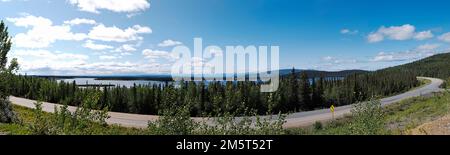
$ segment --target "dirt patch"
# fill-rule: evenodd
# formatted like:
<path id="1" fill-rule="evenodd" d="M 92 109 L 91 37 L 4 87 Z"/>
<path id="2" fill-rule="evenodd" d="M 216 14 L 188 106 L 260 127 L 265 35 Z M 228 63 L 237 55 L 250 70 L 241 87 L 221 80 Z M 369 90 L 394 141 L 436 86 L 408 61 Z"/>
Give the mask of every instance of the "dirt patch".
<path id="1" fill-rule="evenodd" d="M 410 134 L 415 135 L 450 135 L 450 115 L 446 115 L 446 116 L 434 121 L 426 123 L 414 129 L 410 130 Z"/>

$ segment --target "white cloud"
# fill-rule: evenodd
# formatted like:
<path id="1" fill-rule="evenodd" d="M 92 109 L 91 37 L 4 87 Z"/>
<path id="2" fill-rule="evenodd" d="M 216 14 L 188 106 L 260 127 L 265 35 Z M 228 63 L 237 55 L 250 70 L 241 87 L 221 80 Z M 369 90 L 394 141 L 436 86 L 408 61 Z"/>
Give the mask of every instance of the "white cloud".
<path id="1" fill-rule="evenodd" d="M 74 41 L 72 40 L 79 41 L 83 40 L 87 37 L 86 34 L 80 33 L 75 33 L 71 32 L 71 27 L 66 25 L 53 25 L 52 21 L 46 18 L 42 17 L 38 17 L 30 15 L 26 15 L 19 18 L 7 18 L 8 21 L 14 23 L 14 25 L 21 27 L 30 28 L 26 33 L 20 33 L 14 36 L 13 40 L 15 47 L 34 48 L 44 48 L 48 47 L 53 43 L 59 40 Z"/>
<path id="2" fill-rule="evenodd" d="M 336 58 L 329 56 L 325 56 L 327 57 L 323 57 L 322 60 L 325 61 L 330 61 L 335 59 Z"/>
<path id="3" fill-rule="evenodd" d="M 342 34 L 354 35 L 359 33 L 359 31 L 357 30 L 343 29 L 339 32 Z"/>
<path id="4" fill-rule="evenodd" d="M 158 44 L 158 46 L 163 47 L 168 47 L 172 46 L 181 45 L 182 43 L 178 41 L 174 41 L 174 40 L 169 39 L 167 40 L 166 40 Z"/>
<path id="5" fill-rule="evenodd" d="M 94 50 L 100 50 L 113 49 L 114 47 L 107 45 L 100 44 L 96 44 L 91 40 L 87 40 L 83 46 L 84 47 Z"/>
<path id="6" fill-rule="evenodd" d="M 70 4 L 75 5 L 82 11 L 90 12 L 95 13 L 100 13 L 99 9 L 100 10 L 104 9 L 105 10 L 122 13 L 124 12 L 129 13 L 143 11 L 149 8 L 150 7 L 150 3 L 146 0 L 69 0 Z"/>
<path id="7" fill-rule="evenodd" d="M 134 62 L 98 62 L 94 63 L 91 63 L 79 66 L 79 70 L 78 71 L 84 74 L 99 74 L 103 75 L 110 74 L 122 74 L 126 73 L 130 74 L 141 73 L 154 73 L 169 72 L 169 68 L 168 65 L 155 63 L 151 63 L 145 62 L 146 63 Z"/>
<path id="8" fill-rule="evenodd" d="M 33 57 L 41 59 L 43 58 L 53 60 L 64 60 L 68 59 L 85 60 L 89 58 L 89 56 L 80 54 L 76 54 L 59 52 L 51 52 L 47 50 L 17 50 L 13 51 L 12 55 L 22 57 L 22 56 L 27 57 Z"/>
<path id="9" fill-rule="evenodd" d="M 13 0 L 0 0 L 0 2 L 12 2 Z M 19 1 L 24 2 L 29 0 L 14 0 L 15 1 Z"/>
<path id="10" fill-rule="evenodd" d="M 137 51 L 136 50 L 132 45 L 126 44 L 120 47 L 125 51 L 129 51 L 129 52 L 133 51 Z"/>
<path id="11" fill-rule="evenodd" d="M 64 24 L 73 25 L 79 25 L 84 24 L 91 25 L 95 25 L 98 23 L 95 20 L 82 18 L 76 18 L 74 19 L 73 19 L 69 21 L 64 21 Z"/>
<path id="12" fill-rule="evenodd" d="M 98 57 L 100 58 L 98 59 L 105 60 L 112 60 L 117 59 L 119 58 L 115 56 L 103 55 Z"/>
<path id="13" fill-rule="evenodd" d="M 425 45 L 421 45 L 416 48 L 416 50 L 421 51 L 430 51 L 435 50 L 441 46 L 440 44 L 423 44 Z"/>
<path id="14" fill-rule="evenodd" d="M 126 42 L 130 41 L 143 40 L 142 34 L 152 33 L 151 28 L 143 26 L 137 25 L 123 29 L 114 26 L 108 27 L 102 24 L 96 25 L 96 21 L 89 19 L 76 18 L 72 20 L 65 21 L 63 25 L 54 25 L 51 20 L 43 17 L 38 17 L 26 14 L 22 17 L 16 18 L 7 18 L 8 21 L 19 27 L 24 27 L 30 29 L 25 33 L 18 33 L 13 39 L 14 44 L 16 47 L 31 48 L 46 48 L 58 40 L 73 41 L 81 41 L 87 39 L 104 41 L 108 42 L 112 41 L 117 42 Z M 88 34 L 82 33 L 75 33 L 71 31 L 71 25 L 77 25 L 79 24 L 94 24 L 96 26 L 91 29 Z M 93 41 L 87 41 L 83 46 L 89 48 L 96 50 L 112 49 L 112 46 L 94 44 Z M 135 51 L 132 46 L 123 46 L 122 51 Z"/>
<path id="15" fill-rule="evenodd" d="M 414 37 L 414 39 L 419 40 L 423 40 L 433 38 L 434 36 L 430 30 L 426 31 L 425 31 L 417 33 Z"/>
<path id="16" fill-rule="evenodd" d="M 368 42 L 372 43 L 379 42 L 384 40 L 384 36 L 382 34 L 376 33 L 373 33 L 369 34 L 368 38 Z"/>
<path id="17" fill-rule="evenodd" d="M 130 41 L 140 40 L 144 39 L 138 34 L 141 34 L 152 33 L 152 30 L 148 27 L 137 25 L 128 28 L 124 30 L 120 29 L 115 26 L 111 27 L 106 27 L 105 25 L 101 24 L 97 26 L 96 26 L 90 31 L 88 35 L 90 39 L 105 41 L 125 42 Z"/>
<path id="18" fill-rule="evenodd" d="M 171 59 L 173 58 L 171 54 L 170 53 L 166 51 L 154 50 L 148 49 L 146 49 L 142 51 L 142 54 L 146 57 L 144 58 L 153 59 L 158 59 L 160 58 Z"/>
<path id="19" fill-rule="evenodd" d="M 414 39 L 419 40 L 423 40 L 428 39 L 433 37 L 433 35 L 430 31 L 416 32 L 416 28 L 412 25 L 408 24 L 404 24 L 406 25 L 398 26 L 385 27 L 383 26 L 381 27 L 375 32 L 370 33 L 367 38 L 368 42 L 373 43 L 383 41 L 384 39 L 397 40 L 399 41 L 404 40 Z"/>
<path id="20" fill-rule="evenodd" d="M 51 72 L 72 70 L 76 66 L 84 65 L 89 58 L 89 56 L 81 54 L 77 54 L 61 52 L 57 51 L 58 52 L 53 52 L 46 50 L 12 50 L 11 57 L 17 58 L 20 65 L 21 72 L 33 74 L 48 74 L 51 70 Z"/>
<path id="21" fill-rule="evenodd" d="M 321 70 L 332 71 L 337 71 L 349 69 L 360 69 L 362 68 L 357 68 L 355 67 L 362 65 L 360 64 L 366 63 L 359 60 L 352 58 L 338 58 L 331 56 L 324 56 L 326 57 L 322 57 L 320 63 L 318 63 L 312 66 L 308 66 L 308 67 L 312 67 L 311 69 Z"/>
<path id="22" fill-rule="evenodd" d="M 323 57 L 322 60 L 323 61 L 331 65 L 331 64 L 335 65 L 346 64 L 359 62 L 355 59 L 339 59 L 334 57 L 328 56 L 327 57 Z"/>
<path id="23" fill-rule="evenodd" d="M 134 46 L 134 45 L 129 44 L 125 44 L 121 46 L 120 47 L 115 49 L 113 52 L 126 53 L 133 52 L 137 50 Z"/>
<path id="24" fill-rule="evenodd" d="M 6 18 L 8 21 L 14 23 L 14 25 L 21 27 L 26 27 L 24 28 L 33 27 L 38 27 L 43 26 L 41 27 L 48 26 L 52 26 L 52 23 L 53 24 L 51 20 L 43 17 L 38 17 L 27 14 L 24 14 L 24 16 L 19 18 Z"/>
<path id="25" fill-rule="evenodd" d="M 142 14 L 140 13 L 130 13 L 126 15 L 128 17 L 126 18 L 131 18 L 135 16 Z"/>
<path id="26" fill-rule="evenodd" d="M 17 58 L 21 67 L 19 72 L 23 74 L 36 75 L 99 75 L 114 74 L 131 73 L 129 74 L 138 73 L 153 73 L 170 72 L 170 64 L 151 63 L 147 61 L 143 62 L 119 62 L 115 61 L 111 62 L 88 62 L 89 58 L 87 55 L 70 53 L 58 51 L 53 52 L 46 50 L 38 49 L 36 50 L 15 50 L 11 51 L 11 57 Z M 100 56 L 99 59 L 107 61 L 110 60 L 114 60 L 121 57 L 119 56 L 108 56 Z"/>
<path id="27" fill-rule="evenodd" d="M 434 55 L 438 53 L 440 53 L 436 50 L 441 46 L 438 44 L 425 44 L 419 46 L 412 50 L 410 50 L 403 52 L 389 52 L 391 53 L 382 52 L 378 53 L 371 61 L 376 62 L 384 62 L 403 61 L 411 61 L 420 59 Z"/>
<path id="28" fill-rule="evenodd" d="M 450 32 L 443 34 L 441 36 L 440 35 L 438 39 L 442 41 L 449 42 L 450 42 Z"/>

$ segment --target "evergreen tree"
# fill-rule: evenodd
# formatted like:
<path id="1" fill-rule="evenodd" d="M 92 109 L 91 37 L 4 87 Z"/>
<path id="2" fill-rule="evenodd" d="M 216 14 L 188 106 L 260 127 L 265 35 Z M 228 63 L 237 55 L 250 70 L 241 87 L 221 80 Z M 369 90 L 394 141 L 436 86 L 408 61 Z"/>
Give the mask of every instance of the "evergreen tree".
<path id="1" fill-rule="evenodd" d="M 313 87 L 312 101 L 315 108 L 320 108 L 327 107 L 326 104 L 325 102 L 324 104 L 324 89 L 323 87 L 324 83 L 324 79 L 323 74 L 316 82 L 315 78 L 313 81 L 314 83 L 312 87 Z"/>
<path id="2" fill-rule="evenodd" d="M 287 93 L 288 103 L 288 110 L 292 110 L 297 109 L 300 107 L 299 104 L 299 86 L 298 79 L 295 68 L 294 67 L 291 71 L 291 75 L 290 73 L 287 83 L 287 84 L 289 88 Z"/>
<path id="3" fill-rule="evenodd" d="M 13 59 L 13 60 L 8 67 L 6 66 L 8 60 L 7 55 L 11 48 L 12 42 L 11 44 L 11 39 L 8 33 L 8 29 L 2 20 L 0 23 L 0 122 L 5 123 L 9 123 L 13 122 L 16 118 L 15 113 L 13 112 L 11 104 L 8 99 L 10 93 L 12 73 L 16 71 L 18 68 L 18 64 L 16 59 Z"/>
<path id="4" fill-rule="evenodd" d="M 302 72 L 300 76 L 300 83 L 299 87 L 300 89 L 300 106 L 302 110 L 310 110 L 314 108 L 314 106 L 311 101 L 311 91 L 309 79 L 307 74 L 305 73 L 307 72 Z"/>

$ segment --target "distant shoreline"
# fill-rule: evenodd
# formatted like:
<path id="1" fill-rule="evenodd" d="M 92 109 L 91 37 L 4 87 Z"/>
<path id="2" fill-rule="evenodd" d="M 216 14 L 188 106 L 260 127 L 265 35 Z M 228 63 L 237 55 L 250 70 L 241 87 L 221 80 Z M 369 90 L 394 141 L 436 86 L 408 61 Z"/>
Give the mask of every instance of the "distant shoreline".
<path id="1" fill-rule="evenodd" d="M 62 76 L 54 75 L 31 75 L 29 76 L 35 77 L 51 79 L 57 80 L 64 79 L 87 78 L 91 78 L 97 80 L 110 80 L 131 81 L 135 81 L 139 80 L 148 81 L 170 82 L 174 81 L 172 76 L 170 75 L 114 75 L 104 76 L 100 75 L 96 76 L 92 75 L 93 76 L 72 76 L 68 75 L 66 76 L 60 75 Z M 352 74 L 366 73 L 370 71 L 358 70 L 347 70 L 332 72 L 325 71 L 309 70 L 295 70 L 295 73 L 305 72 L 307 73 L 309 78 L 317 78 L 322 76 L 327 77 L 345 77 Z M 284 76 L 288 75 L 293 71 L 290 69 L 279 70 L 280 76 Z"/>

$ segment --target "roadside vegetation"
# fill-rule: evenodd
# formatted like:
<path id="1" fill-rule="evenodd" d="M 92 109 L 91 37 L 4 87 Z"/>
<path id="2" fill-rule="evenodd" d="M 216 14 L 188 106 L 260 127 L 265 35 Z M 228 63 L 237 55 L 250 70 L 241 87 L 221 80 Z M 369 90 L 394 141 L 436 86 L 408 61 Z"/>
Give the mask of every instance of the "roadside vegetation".
<path id="1" fill-rule="evenodd" d="M 17 121 L 15 113 L 12 109 L 12 106 L 8 99 L 9 95 L 9 90 L 12 86 L 9 82 L 13 75 L 18 69 L 18 64 L 16 59 L 12 59 L 8 66 L 7 58 L 7 54 L 11 48 L 12 43 L 8 33 L 6 25 L 1 20 L 0 25 L 0 123 L 10 123 L 15 122 Z"/>
<path id="2" fill-rule="evenodd" d="M 42 107 L 40 102 L 36 103 L 36 110 L 18 106 L 12 106 L 17 115 L 18 121 L 14 123 L 0 123 L 0 134 L 19 135 L 276 135 L 285 134 L 285 130 L 281 127 L 284 122 L 284 116 L 280 115 L 276 118 L 259 118 L 255 121 L 251 120 L 250 117 L 243 117 L 242 120 L 234 120 L 234 117 L 226 116 L 215 118 L 211 118 L 212 122 L 194 122 L 187 114 L 184 107 L 176 108 L 172 111 L 168 112 L 157 121 L 153 122 L 149 122 L 148 128 L 139 129 L 137 128 L 128 128 L 115 125 L 107 125 L 105 121 L 108 117 L 105 111 L 91 111 L 88 105 L 92 106 L 97 97 L 95 95 L 85 100 L 82 107 L 78 108 L 73 114 L 67 110 L 67 106 L 62 106 L 54 111 L 56 113 L 49 113 L 42 111 Z"/>
<path id="3" fill-rule="evenodd" d="M 444 92 L 442 93 L 437 93 L 430 97 L 418 97 L 409 99 L 381 108 L 377 102 L 371 102 L 360 104 L 353 110 L 351 115 L 332 121 L 324 123 L 318 122 L 309 127 L 291 129 L 287 129 L 287 134 L 304 135 L 405 135 L 410 134 L 410 130 L 415 128 L 427 122 L 434 121 L 450 113 L 450 92 Z"/>
<path id="4" fill-rule="evenodd" d="M 65 108 L 62 106 L 58 113 L 53 114 L 42 112 L 39 108 L 39 103 L 36 110 L 15 106 L 14 107 L 20 122 L 10 124 L 0 123 L 0 132 L 15 135 L 19 134 L 56 135 L 400 135 L 409 134 L 409 131 L 424 123 L 435 120 L 448 114 L 450 109 L 450 93 L 446 92 L 436 94 L 431 97 L 418 97 L 410 99 L 381 108 L 379 101 L 374 101 L 366 102 L 355 105 L 350 114 L 345 117 L 332 121 L 324 123 L 318 122 L 309 127 L 289 129 L 283 129 L 282 126 L 285 120 L 283 115 L 277 118 L 259 118 L 259 121 L 254 122 L 248 117 L 237 121 L 232 117 L 224 116 L 224 117 L 212 119 L 214 123 L 200 122 L 196 122 L 190 119 L 184 107 L 174 108 L 174 111 L 169 112 L 158 121 L 154 122 L 149 122 L 149 126 L 145 129 L 127 128 L 101 123 L 106 117 L 100 113 L 91 115 L 84 113 L 64 114 Z"/>
<path id="5" fill-rule="evenodd" d="M 450 89 L 450 78 L 447 78 L 447 80 L 445 80 L 442 86 L 442 88 L 446 89 Z"/>
<path id="6" fill-rule="evenodd" d="M 351 110 L 351 114 L 345 116 L 345 117 L 324 123 L 320 122 L 316 122 L 313 126 L 301 128 L 296 128 L 286 129 L 288 135 L 294 135 L 381 135 L 388 134 L 384 127 L 385 111 L 383 110 L 379 101 L 373 100 L 375 101 L 364 102 L 354 105 L 353 109 Z"/>

